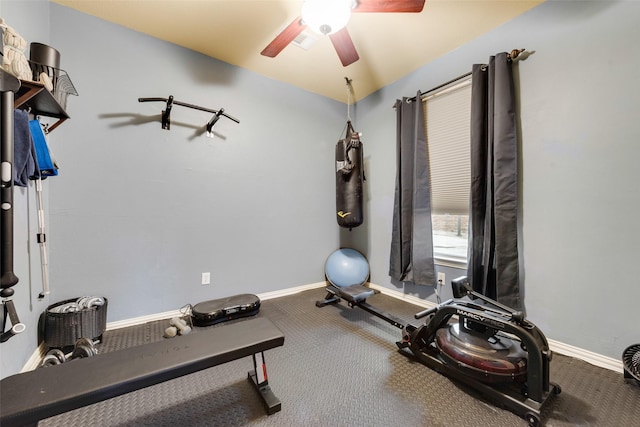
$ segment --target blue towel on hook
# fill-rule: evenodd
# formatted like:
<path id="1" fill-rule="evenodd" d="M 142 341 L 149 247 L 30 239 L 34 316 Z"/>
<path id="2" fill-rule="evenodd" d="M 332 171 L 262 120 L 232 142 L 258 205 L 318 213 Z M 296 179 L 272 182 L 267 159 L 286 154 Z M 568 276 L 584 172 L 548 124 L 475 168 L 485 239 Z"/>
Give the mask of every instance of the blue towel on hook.
<path id="1" fill-rule="evenodd" d="M 51 158 L 50 152 L 48 148 L 42 126 L 38 120 L 31 120 L 29 123 L 32 138 L 35 149 L 38 166 L 38 171 L 43 179 L 50 176 L 58 175 L 58 170 Z"/>
<path id="2" fill-rule="evenodd" d="M 37 161 L 29 126 L 29 116 L 28 111 L 17 109 L 14 112 L 14 148 L 13 173 L 14 185 L 24 187 L 28 186 L 28 180 L 35 172 L 37 168 Z"/>

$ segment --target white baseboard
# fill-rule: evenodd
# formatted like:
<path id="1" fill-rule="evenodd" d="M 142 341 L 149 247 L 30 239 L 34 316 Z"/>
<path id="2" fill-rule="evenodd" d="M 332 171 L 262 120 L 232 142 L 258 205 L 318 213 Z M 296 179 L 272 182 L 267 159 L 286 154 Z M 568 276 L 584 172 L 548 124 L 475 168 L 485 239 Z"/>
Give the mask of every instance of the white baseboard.
<path id="1" fill-rule="evenodd" d="M 325 281 L 310 284 L 281 290 L 258 294 L 256 295 L 262 300 L 266 300 L 279 297 L 290 295 L 309 290 L 314 289 L 325 287 L 327 283 Z"/>
<path id="2" fill-rule="evenodd" d="M 112 330 L 138 325 L 144 324 L 150 322 L 159 320 L 170 319 L 174 317 L 179 317 L 183 315 L 179 309 L 170 311 L 158 313 L 117 321 L 111 322 L 107 322 L 106 327 L 106 331 Z"/>
<path id="3" fill-rule="evenodd" d="M 373 289 L 378 291 L 383 294 L 393 297 L 424 308 L 432 308 L 437 306 L 437 304 L 433 302 L 414 296 L 402 293 L 402 292 L 378 285 L 372 283 L 368 283 L 368 286 Z"/>
<path id="4" fill-rule="evenodd" d="M 550 339 L 548 339 L 549 346 L 552 351 L 559 354 L 576 358 L 584 361 L 599 367 L 605 368 L 619 373 L 623 373 L 623 365 L 622 361 L 606 356 L 595 353 L 590 351 L 557 341 Z"/>
<path id="5" fill-rule="evenodd" d="M 20 372 L 21 373 L 33 370 L 37 368 L 40 364 L 48 349 L 44 342 L 41 342 L 36 350 L 27 361 Z"/>
<path id="6" fill-rule="evenodd" d="M 624 371 L 622 361 L 557 341 L 548 339 L 550 349 L 556 353 L 576 358 L 600 367 L 621 373 Z M 106 323 L 106 330 L 112 330 L 142 324 L 152 321 L 168 319 L 182 315 L 179 309 L 124 320 Z M 436 303 L 403 293 L 399 291 L 375 284 L 368 283 L 371 288 L 391 297 L 402 300 L 420 307 L 429 308 L 437 307 Z M 295 294 L 304 291 L 324 287 L 327 282 L 318 282 L 312 284 L 289 288 L 281 290 L 257 294 L 261 301 Z M 39 364 L 46 351 L 46 346 L 42 342 L 21 370 L 23 372 L 35 369 Z"/>

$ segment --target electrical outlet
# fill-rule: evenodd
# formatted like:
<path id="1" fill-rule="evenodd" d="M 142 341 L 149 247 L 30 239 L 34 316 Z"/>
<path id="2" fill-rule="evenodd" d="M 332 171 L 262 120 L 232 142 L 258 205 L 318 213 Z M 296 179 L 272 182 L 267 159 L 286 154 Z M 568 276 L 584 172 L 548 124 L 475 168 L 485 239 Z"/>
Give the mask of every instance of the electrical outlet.
<path id="1" fill-rule="evenodd" d="M 437 276 L 438 282 L 440 285 L 444 285 L 445 283 L 445 273 L 443 272 L 438 272 Z"/>
<path id="2" fill-rule="evenodd" d="M 204 285 L 209 285 L 211 282 L 210 272 L 204 272 L 202 273 L 201 284 Z"/>

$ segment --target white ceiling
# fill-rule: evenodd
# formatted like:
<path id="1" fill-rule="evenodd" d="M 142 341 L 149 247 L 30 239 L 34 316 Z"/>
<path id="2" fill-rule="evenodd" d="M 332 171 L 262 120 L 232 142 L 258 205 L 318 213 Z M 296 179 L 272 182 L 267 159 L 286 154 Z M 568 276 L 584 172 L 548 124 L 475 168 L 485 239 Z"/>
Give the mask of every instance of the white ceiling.
<path id="1" fill-rule="evenodd" d="M 345 76 L 352 80 L 354 102 L 393 82 L 482 34 L 536 6 L 545 0 L 427 0 L 421 13 L 363 13 L 353 14 L 347 27 L 361 59 L 343 68 L 328 37 L 312 35 L 318 39 L 308 50 L 292 45 L 287 46 L 275 59 L 259 55 L 262 49 L 288 24 L 300 15 L 301 0 L 51 0 L 54 2 L 201 53 L 266 76 L 346 103 Z"/>

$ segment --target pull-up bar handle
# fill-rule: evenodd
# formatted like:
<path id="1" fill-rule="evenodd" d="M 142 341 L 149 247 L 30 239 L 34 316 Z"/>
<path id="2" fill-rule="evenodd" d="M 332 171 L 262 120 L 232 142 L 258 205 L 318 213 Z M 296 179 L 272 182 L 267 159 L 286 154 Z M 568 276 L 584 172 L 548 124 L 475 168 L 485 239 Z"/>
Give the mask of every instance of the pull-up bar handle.
<path id="1" fill-rule="evenodd" d="M 172 104 L 194 109 L 215 114 L 216 114 L 220 111 L 223 111 L 223 109 L 219 110 L 215 110 L 206 108 L 199 106 L 178 101 L 172 99 Z M 161 98 L 155 97 L 153 98 L 138 98 L 138 102 L 166 102 L 169 100 L 166 98 Z M 235 118 L 223 112 L 219 114 L 230 119 L 237 123 L 240 123 L 239 119 Z"/>

